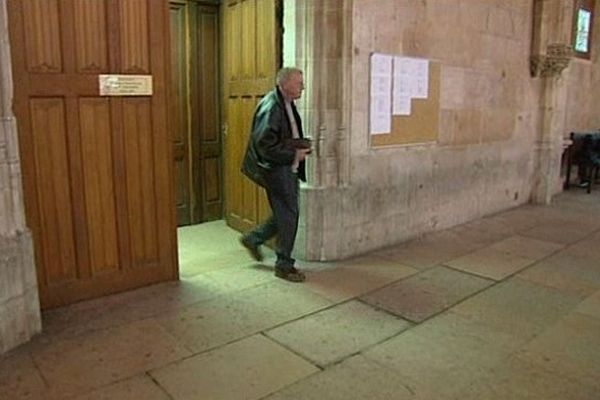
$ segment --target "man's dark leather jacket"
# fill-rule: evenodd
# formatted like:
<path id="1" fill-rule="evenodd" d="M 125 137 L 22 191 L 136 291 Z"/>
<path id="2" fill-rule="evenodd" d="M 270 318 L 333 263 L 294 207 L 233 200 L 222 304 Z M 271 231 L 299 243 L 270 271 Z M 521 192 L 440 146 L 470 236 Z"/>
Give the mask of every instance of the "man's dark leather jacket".
<path id="1" fill-rule="evenodd" d="M 264 97 L 258 104 L 254 115 L 251 132 L 241 169 L 244 174 L 261 186 L 266 187 L 265 176 L 278 166 L 287 166 L 291 167 L 295 159 L 296 149 L 292 141 L 292 129 L 286 111 L 283 97 L 279 89 L 275 88 Z M 300 138 L 304 137 L 300 117 L 293 102 L 292 109 L 298 128 Z M 305 182 L 305 164 L 303 160 L 298 167 L 298 178 Z"/>

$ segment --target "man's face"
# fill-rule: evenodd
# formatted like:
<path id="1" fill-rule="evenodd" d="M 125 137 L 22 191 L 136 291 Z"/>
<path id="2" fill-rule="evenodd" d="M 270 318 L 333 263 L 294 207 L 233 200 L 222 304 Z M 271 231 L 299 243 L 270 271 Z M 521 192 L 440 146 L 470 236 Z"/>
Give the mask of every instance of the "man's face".
<path id="1" fill-rule="evenodd" d="M 284 81 L 281 88 L 285 96 L 293 100 L 299 99 L 304 89 L 303 75 L 300 73 L 292 73 L 285 82 Z"/>

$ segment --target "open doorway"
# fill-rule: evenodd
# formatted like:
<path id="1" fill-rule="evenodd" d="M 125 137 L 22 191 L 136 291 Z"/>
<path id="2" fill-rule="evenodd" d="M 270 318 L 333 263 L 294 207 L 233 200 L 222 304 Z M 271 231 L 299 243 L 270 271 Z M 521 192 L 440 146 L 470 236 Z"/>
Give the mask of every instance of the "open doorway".
<path id="1" fill-rule="evenodd" d="M 265 194 L 239 172 L 255 105 L 273 87 L 274 75 L 281 64 L 282 22 L 282 2 L 278 0 L 170 0 L 171 57 L 170 114 L 172 121 L 173 155 L 178 231 L 179 275 L 183 280 L 204 272 L 240 265 L 248 261 L 246 252 L 238 243 L 239 231 L 250 229 L 268 216 L 269 209 Z"/>
<path id="2" fill-rule="evenodd" d="M 174 172 L 174 184 L 178 226 L 190 225 L 222 218 L 222 152 L 219 115 L 219 6 L 210 2 L 191 0 L 170 0 L 171 77 L 170 82 L 170 107 L 169 111 L 171 120 Z"/>

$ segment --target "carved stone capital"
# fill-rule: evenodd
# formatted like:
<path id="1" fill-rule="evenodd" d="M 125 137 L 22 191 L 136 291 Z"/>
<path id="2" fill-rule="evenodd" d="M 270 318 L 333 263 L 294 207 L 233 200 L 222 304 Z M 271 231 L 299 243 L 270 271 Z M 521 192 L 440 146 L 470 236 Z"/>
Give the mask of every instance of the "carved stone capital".
<path id="1" fill-rule="evenodd" d="M 532 55 L 530 59 L 530 63 L 531 75 L 534 77 L 556 77 L 560 75 L 565 68 L 567 68 L 572 57 L 573 52 L 571 45 L 556 43 L 548 44 L 546 54 Z"/>

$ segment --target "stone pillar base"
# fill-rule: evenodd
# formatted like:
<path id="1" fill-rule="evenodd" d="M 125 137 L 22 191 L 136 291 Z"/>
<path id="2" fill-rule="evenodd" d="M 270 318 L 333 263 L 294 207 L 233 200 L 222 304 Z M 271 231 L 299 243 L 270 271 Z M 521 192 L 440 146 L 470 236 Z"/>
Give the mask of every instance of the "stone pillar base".
<path id="1" fill-rule="evenodd" d="M 41 320 L 37 282 L 34 263 L 32 238 L 29 232 L 21 232 L 12 237 L 0 236 L 0 354 L 28 341 L 36 334 L 41 331 Z"/>

